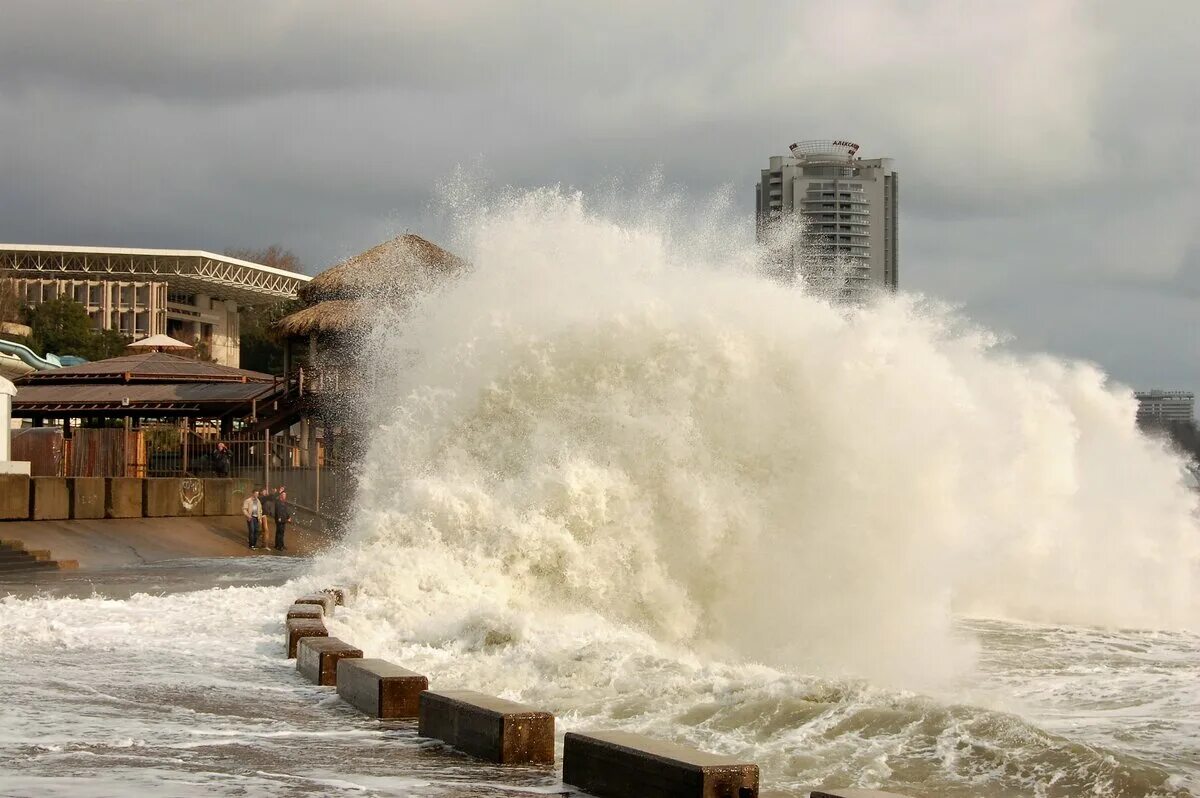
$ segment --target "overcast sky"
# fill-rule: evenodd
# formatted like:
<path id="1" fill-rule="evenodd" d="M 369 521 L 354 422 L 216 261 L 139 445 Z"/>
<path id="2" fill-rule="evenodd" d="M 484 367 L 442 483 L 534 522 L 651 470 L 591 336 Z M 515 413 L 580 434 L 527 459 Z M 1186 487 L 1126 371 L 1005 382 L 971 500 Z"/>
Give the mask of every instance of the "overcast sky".
<path id="1" fill-rule="evenodd" d="M 758 170 L 796 139 L 845 137 L 861 143 L 864 157 L 892 156 L 901 175 L 900 286 L 961 303 L 969 315 L 1015 337 L 1015 346 L 1089 358 L 1135 386 L 1200 387 L 1200 1 L 916 0 L 841 3 L 559 2 L 135 2 L 4 0 L 0 19 L 0 241 L 224 250 L 278 244 L 294 250 L 313 272 L 407 229 L 437 236 L 428 210 L 435 187 L 459 164 L 482 161 L 499 184 L 593 186 L 612 176 L 635 178 L 661 165 L 665 179 L 700 198 L 733 184 L 750 225 Z"/>

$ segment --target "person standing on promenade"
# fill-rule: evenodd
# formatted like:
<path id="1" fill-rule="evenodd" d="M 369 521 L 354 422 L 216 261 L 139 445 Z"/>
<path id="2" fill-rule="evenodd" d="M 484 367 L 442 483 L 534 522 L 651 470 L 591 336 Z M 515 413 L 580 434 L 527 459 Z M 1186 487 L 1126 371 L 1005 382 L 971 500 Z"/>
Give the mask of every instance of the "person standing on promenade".
<path id="1" fill-rule="evenodd" d="M 252 551 L 258 548 L 259 527 L 262 515 L 262 506 L 259 496 L 259 490 L 255 490 L 244 500 L 242 509 L 247 523 L 249 542 L 249 547 Z"/>
<path id="2" fill-rule="evenodd" d="M 262 511 L 260 523 L 260 537 L 263 549 L 270 549 L 270 542 L 271 526 L 274 522 L 275 492 L 268 487 L 261 490 L 260 499 L 262 507 Z"/>
<path id="3" fill-rule="evenodd" d="M 275 549 L 279 551 L 285 550 L 285 539 L 286 527 L 291 518 L 291 511 L 287 501 L 286 487 L 280 486 L 274 500 L 275 544 Z"/>
<path id="4" fill-rule="evenodd" d="M 225 478 L 229 476 L 230 468 L 231 455 L 227 445 L 223 442 L 218 442 L 216 450 L 213 456 L 214 469 L 220 478 Z"/>

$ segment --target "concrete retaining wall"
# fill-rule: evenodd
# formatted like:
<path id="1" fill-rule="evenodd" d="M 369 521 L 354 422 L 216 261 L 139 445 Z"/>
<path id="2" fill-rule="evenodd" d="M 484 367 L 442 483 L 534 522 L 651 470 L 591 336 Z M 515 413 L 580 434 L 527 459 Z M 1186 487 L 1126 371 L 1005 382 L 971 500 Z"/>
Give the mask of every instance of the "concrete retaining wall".
<path id="1" fill-rule="evenodd" d="M 179 499 L 180 480 L 167 478 L 161 479 L 147 479 L 142 481 L 143 493 L 143 513 L 145 517 L 167 517 L 184 515 L 182 505 Z"/>
<path id="2" fill-rule="evenodd" d="M 122 478 L 106 478 L 105 495 L 105 518 L 138 518 L 143 517 L 143 480 L 138 478 Z"/>
<path id="3" fill-rule="evenodd" d="M 5 474 L 0 474 L 0 520 L 28 520 L 30 513 L 30 477 L 25 475 Z"/>
<path id="4" fill-rule="evenodd" d="M 101 477 L 78 477 L 67 480 L 70 497 L 70 518 L 75 519 L 100 519 L 105 517 L 106 495 L 105 479 Z"/>
<path id="5" fill-rule="evenodd" d="M 32 499 L 31 516 L 32 520 L 59 520 L 68 519 L 70 515 L 70 494 L 66 479 L 58 477 L 31 477 L 31 493 Z"/>
<path id="6" fill-rule="evenodd" d="M 144 491 L 143 512 L 146 517 L 176 517 L 201 516 L 205 514 L 205 484 L 208 480 L 193 478 L 155 478 L 144 480 Z"/>
<path id="7" fill-rule="evenodd" d="M 233 495 L 234 482 L 233 478 L 205 478 L 203 482 L 203 504 L 202 511 L 204 516 L 214 516 L 235 515 L 241 513 L 241 497 L 235 503 Z"/>
<path id="8" fill-rule="evenodd" d="M 241 505 L 249 483 L 242 479 L 161 478 L 33 477 L 17 474 L 0 474 L 0 520 L 45 520 L 160 517 L 236 516 L 241 514 Z"/>

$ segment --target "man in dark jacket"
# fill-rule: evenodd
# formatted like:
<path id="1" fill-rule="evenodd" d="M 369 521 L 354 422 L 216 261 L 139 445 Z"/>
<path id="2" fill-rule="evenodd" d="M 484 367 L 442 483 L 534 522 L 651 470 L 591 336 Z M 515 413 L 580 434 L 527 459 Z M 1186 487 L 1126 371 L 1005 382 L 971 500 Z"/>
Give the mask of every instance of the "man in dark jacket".
<path id="1" fill-rule="evenodd" d="M 286 527 L 291 517 L 291 511 L 287 501 L 286 487 L 280 486 L 274 500 L 275 542 L 275 549 L 281 551 L 285 550 L 285 537 Z"/>
<path id="2" fill-rule="evenodd" d="M 231 455 L 227 445 L 223 442 L 219 442 L 213 456 L 213 461 L 214 469 L 219 477 L 224 478 L 229 476 L 230 468 Z"/>

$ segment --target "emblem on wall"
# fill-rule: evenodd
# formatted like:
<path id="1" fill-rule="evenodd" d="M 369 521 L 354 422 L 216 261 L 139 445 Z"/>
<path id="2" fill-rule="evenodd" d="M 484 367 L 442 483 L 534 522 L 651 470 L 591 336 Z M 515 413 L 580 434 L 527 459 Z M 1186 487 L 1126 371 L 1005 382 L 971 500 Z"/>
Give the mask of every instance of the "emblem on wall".
<path id="1" fill-rule="evenodd" d="M 180 500 L 185 510 L 189 512 L 202 503 L 204 496 L 204 488 L 202 480 L 193 478 L 186 478 L 181 480 L 180 487 Z"/>

